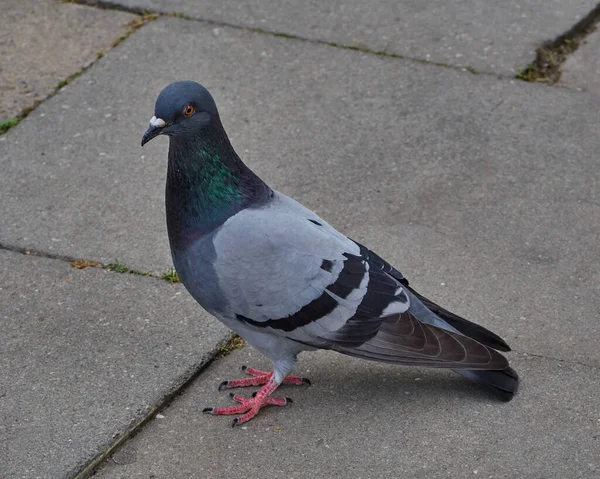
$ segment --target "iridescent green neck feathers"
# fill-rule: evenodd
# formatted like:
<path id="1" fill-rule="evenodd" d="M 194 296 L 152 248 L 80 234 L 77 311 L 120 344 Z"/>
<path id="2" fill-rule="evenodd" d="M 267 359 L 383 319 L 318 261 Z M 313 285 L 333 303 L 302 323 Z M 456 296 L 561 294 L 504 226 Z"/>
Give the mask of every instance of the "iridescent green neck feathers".
<path id="1" fill-rule="evenodd" d="M 223 224 L 228 218 L 245 208 L 264 203 L 272 194 L 270 188 L 248 168 L 244 164 L 234 151 L 224 132 L 212 131 L 191 140 L 170 139 L 166 194 L 167 221 L 171 245 L 177 249 L 186 248 L 196 240 Z"/>

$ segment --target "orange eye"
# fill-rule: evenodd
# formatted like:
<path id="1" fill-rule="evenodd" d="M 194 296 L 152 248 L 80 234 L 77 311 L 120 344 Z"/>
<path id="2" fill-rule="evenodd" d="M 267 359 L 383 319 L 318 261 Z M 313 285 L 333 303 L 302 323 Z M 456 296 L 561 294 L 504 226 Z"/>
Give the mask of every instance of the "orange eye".
<path id="1" fill-rule="evenodd" d="M 194 106 L 190 105 L 188 105 L 184 108 L 183 112 L 186 117 L 187 117 L 191 116 L 194 112 L 195 110 Z"/>

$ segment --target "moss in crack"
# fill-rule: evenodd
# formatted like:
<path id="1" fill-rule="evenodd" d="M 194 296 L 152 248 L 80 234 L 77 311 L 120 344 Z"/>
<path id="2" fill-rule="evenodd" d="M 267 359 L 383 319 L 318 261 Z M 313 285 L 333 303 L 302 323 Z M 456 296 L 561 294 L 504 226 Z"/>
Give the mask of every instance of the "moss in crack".
<path id="1" fill-rule="evenodd" d="M 127 31 L 116 40 L 112 44 L 112 48 L 116 47 L 125 40 L 132 34 L 137 30 L 146 24 L 150 22 L 159 18 L 159 14 L 155 13 L 145 13 L 127 24 Z M 102 56 L 107 52 L 101 52 Z M 101 58 L 100 56 L 97 58 Z"/>
<path id="2" fill-rule="evenodd" d="M 219 353 L 221 357 L 226 356 L 235 350 L 242 348 L 246 344 L 243 338 L 236 334 L 237 333 L 232 333 L 229 341 L 219 347 Z"/>
<path id="3" fill-rule="evenodd" d="M 194 20 L 194 18 L 190 16 L 183 13 L 178 12 L 175 12 L 167 14 L 167 16 L 175 18 L 183 19 L 188 20 Z"/>
<path id="4" fill-rule="evenodd" d="M 35 100 L 33 104 L 27 107 L 23 108 L 20 114 L 14 117 L 4 121 L 0 122 L 0 136 L 6 133 L 10 129 L 16 126 L 34 110 L 41 102 L 41 100 Z M 46 98 L 49 98 L 55 94 L 54 92 Z"/>
<path id="5" fill-rule="evenodd" d="M 597 26 L 600 21 L 600 3 L 587 15 L 567 32 L 552 41 L 545 42 L 544 44 L 537 48 L 535 60 L 516 75 L 517 79 L 530 82 L 539 82 L 551 84 L 555 84 L 559 81 L 561 73 L 561 66 L 570 54 L 577 50 L 586 37 L 597 28 Z"/>
<path id="6" fill-rule="evenodd" d="M 10 129 L 11 128 L 15 126 L 19 123 L 19 118 L 15 117 L 14 117 L 7 120 L 0 122 L 0 132 L 4 133 Z"/>
<path id="7" fill-rule="evenodd" d="M 61 89 L 69 84 L 75 79 L 82 75 L 83 71 L 78 71 L 65 79 L 61 81 L 57 84 L 57 89 Z"/>
<path id="8" fill-rule="evenodd" d="M 536 52 L 536 60 L 531 64 L 519 72 L 516 76 L 517 79 L 530 82 L 555 83 L 560 79 L 560 67 L 566 59 L 567 55 L 578 47 L 570 48 L 566 46 L 579 45 L 579 42 L 570 41 L 570 42 L 556 47 L 548 46 L 539 47 Z"/>
<path id="9" fill-rule="evenodd" d="M 114 261 L 104 266 L 106 270 L 113 272 L 120 273 L 124 273 L 136 275 L 141 276 L 152 276 L 152 272 L 142 272 L 128 268 L 126 265 L 115 259 Z"/>
<path id="10" fill-rule="evenodd" d="M 170 283 L 181 283 L 181 281 L 177 273 L 174 268 L 169 268 L 169 270 L 161 275 L 162 279 L 163 279 Z"/>

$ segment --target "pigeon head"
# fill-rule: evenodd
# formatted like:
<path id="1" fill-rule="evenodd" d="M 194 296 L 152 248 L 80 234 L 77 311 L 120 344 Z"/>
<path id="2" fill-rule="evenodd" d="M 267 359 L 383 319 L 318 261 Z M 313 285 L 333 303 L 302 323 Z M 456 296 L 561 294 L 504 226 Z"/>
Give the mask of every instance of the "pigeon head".
<path id="1" fill-rule="evenodd" d="M 211 95 L 205 87 L 193 81 L 178 81 L 165 87 L 157 98 L 154 115 L 150 121 L 150 126 L 143 136 L 141 144 L 142 146 L 155 137 L 162 134 L 172 137 L 190 138 L 199 135 L 206 128 L 219 118 L 217 107 Z"/>

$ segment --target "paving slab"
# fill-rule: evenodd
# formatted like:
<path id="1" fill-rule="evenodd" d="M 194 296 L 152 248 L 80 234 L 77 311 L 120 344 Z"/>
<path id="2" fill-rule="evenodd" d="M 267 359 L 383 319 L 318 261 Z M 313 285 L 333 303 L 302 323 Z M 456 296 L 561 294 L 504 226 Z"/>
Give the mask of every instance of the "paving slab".
<path id="1" fill-rule="evenodd" d="M 54 91 L 59 83 L 96 60 L 98 53 L 110 48 L 113 42 L 128 31 L 127 24 L 138 16 L 125 12 L 104 10 L 53 0 L 2 0 L 2 15 L 0 15 L 0 121 L 16 116 L 25 108 L 33 106 L 37 101 L 45 98 Z"/>
<path id="2" fill-rule="evenodd" d="M 65 89 L 37 109 L 0 141 L 0 201 L 3 205 L 0 242 L 106 262 L 117 258 L 133 269 L 163 271 L 171 265 L 165 228 L 163 199 L 167 140 L 160 137 L 143 149 L 139 146 L 159 90 L 173 80 L 187 78 L 201 81 L 214 93 L 225 125 L 238 152 L 268 183 L 308 205 L 344 232 L 378 251 L 404 272 L 416 288 L 450 308 L 495 330 L 518 350 L 600 365 L 600 356 L 595 339 L 599 336 L 600 215 L 598 153 L 599 149 L 600 98 L 580 92 L 459 71 L 174 18 L 163 18 L 142 28 Z"/>
<path id="3" fill-rule="evenodd" d="M 289 478 L 331 477 L 336 478 L 406 477 L 417 478 L 540 478 L 556 477 L 583 478 L 596 477 L 600 469 L 600 404 L 597 393 L 600 369 L 548 359 L 512 355 L 512 360 L 523 376 L 522 391 L 509 403 L 497 402 L 457 375 L 449 371 L 381 365 L 326 352 L 308 353 L 301 361 L 300 371 L 314 382 L 312 387 L 282 386 L 280 393 L 295 399 L 291 406 L 264 409 L 256 418 L 242 427 L 230 428 L 231 417 L 210 416 L 200 413 L 204 407 L 233 403 L 227 393 L 215 391 L 219 381 L 240 375 L 239 365 L 248 362 L 268 367 L 268 363 L 251 350 L 244 349 L 216 362 L 181 396 L 104 464 L 94 477 L 103 479 L 236 477 Z"/>
<path id="4" fill-rule="evenodd" d="M 574 53 L 570 55 L 562 66 L 561 71 L 560 84 L 570 87 L 585 90 L 600 96 L 600 30 L 597 29 L 588 36 Z"/>
<path id="5" fill-rule="evenodd" d="M 535 59 L 535 49 L 546 40 L 551 40 L 568 30 L 595 7 L 597 0 L 511 0 L 502 2 L 471 0 L 452 1 L 438 0 L 424 2 L 419 0 L 375 0 L 367 2 L 356 0 L 315 1 L 303 2 L 271 0 L 253 0 L 242 2 L 234 0 L 212 1 L 206 0 L 116 0 L 118 5 L 170 13 L 175 12 L 198 18 L 295 35 L 306 38 L 366 48 L 425 60 L 475 68 L 476 70 L 512 76 Z M 84 0 L 94 4 L 97 0 Z"/>
<path id="6" fill-rule="evenodd" d="M 3 479 L 24 478 L 70 478 L 92 458 L 103 451 L 210 358 L 228 334 L 217 322 L 209 318 L 184 291 L 181 285 L 173 285 L 159 279 L 107 272 L 95 268 L 75 269 L 69 263 L 0 250 L 0 321 L 1 327 L 0 358 L 0 475 Z"/>

